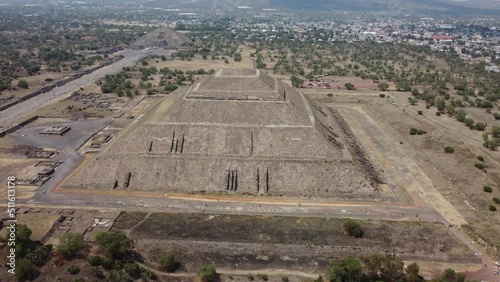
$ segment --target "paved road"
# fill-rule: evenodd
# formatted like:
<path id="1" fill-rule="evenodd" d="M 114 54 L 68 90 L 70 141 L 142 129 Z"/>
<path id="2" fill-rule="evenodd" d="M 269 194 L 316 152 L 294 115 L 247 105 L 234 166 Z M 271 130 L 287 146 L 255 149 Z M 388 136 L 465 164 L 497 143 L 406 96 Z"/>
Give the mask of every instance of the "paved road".
<path id="1" fill-rule="evenodd" d="M 44 93 L 13 106 L 3 111 L 0 111 L 0 126 L 8 126 L 15 123 L 18 120 L 23 117 L 34 113 L 48 104 L 64 99 L 73 92 L 90 83 L 94 82 L 108 74 L 116 73 L 124 67 L 138 61 L 146 56 L 148 54 L 144 51 L 128 50 L 121 53 L 124 57 L 123 59 L 93 72 L 78 79 L 72 81 L 62 86 L 54 88 L 51 92 Z"/>

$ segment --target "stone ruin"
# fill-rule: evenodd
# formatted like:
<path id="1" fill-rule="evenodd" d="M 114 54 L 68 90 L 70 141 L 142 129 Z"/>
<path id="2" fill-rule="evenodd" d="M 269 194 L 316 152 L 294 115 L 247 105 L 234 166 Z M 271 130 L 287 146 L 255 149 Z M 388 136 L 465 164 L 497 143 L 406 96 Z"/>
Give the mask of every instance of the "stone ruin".
<path id="1" fill-rule="evenodd" d="M 167 100 L 141 119 L 139 125 L 120 136 L 62 184 L 63 188 L 78 189 L 126 189 L 142 191 L 193 193 L 212 193 L 301 197 L 377 199 L 381 197 L 377 186 L 384 181 L 365 156 L 361 147 L 351 140 L 353 136 L 343 127 L 347 125 L 326 107 L 314 104 L 298 91 L 256 70 L 225 69 L 188 89 L 179 89 L 181 96 L 168 108 Z"/>

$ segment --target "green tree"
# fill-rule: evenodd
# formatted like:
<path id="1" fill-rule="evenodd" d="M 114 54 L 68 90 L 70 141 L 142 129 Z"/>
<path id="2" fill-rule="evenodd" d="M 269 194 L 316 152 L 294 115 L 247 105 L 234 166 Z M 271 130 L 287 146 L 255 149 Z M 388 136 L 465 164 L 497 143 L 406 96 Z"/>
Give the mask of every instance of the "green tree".
<path id="1" fill-rule="evenodd" d="M 60 241 L 60 245 L 57 247 L 56 252 L 63 255 L 66 258 L 71 258 L 75 257 L 82 248 L 84 244 L 84 239 L 82 235 L 81 234 L 73 233 L 68 233 L 63 236 Z"/>
<path id="2" fill-rule="evenodd" d="M 456 273 L 453 269 L 446 269 L 443 275 L 440 277 L 432 281 L 437 282 L 465 282 L 465 275 L 460 273 Z"/>
<path id="3" fill-rule="evenodd" d="M 111 258 L 116 259 L 120 259 L 128 255 L 131 250 L 132 246 L 132 242 L 124 233 L 120 232 L 108 232 L 110 233 L 102 232 L 98 232 L 95 237 L 96 242 L 107 254 Z"/>
<path id="4" fill-rule="evenodd" d="M 165 271 L 168 272 L 173 272 L 178 268 L 179 264 L 179 263 L 176 259 L 174 254 L 172 252 L 168 252 L 164 254 L 160 260 L 159 265 L 160 265 L 160 269 Z"/>
<path id="5" fill-rule="evenodd" d="M 418 264 L 415 263 L 409 264 L 406 269 L 406 282 L 424 282 L 425 280 L 419 273 L 419 268 Z"/>
<path id="6" fill-rule="evenodd" d="M 18 81 L 17 86 L 21 88 L 28 89 L 29 85 L 27 81 L 23 79 L 22 79 Z"/>
<path id="7" fill-rule="evenodd" d="M 389 89 L 389 85 L 387 83 L 383 82 L 378 84 L 378 89 L 380 89 L 382 91 L 387 91 Z"/>
<path id="8" fill-rule="evenodd" d="M 291 80 L 292 86 L 296 88 L 300 88 L 302 85 L 304 81 L 301 79 L 295 76 L 291 76 Z"/>
<path id="9" fill-rule="evenodd" d="M 16 257 L 19 258 L 24 258 L 28 252 L 30 248 L 32 248 L 33 243 L 30 238 L 32 231 L 26 226 L 28 225 L 20 224 L 16 224 L 16 232 L 15 230 L 16 238 L 16 243 L 15 247 L 16 251 Z"/>
<path id="10" fill-rule="evenodd" d="M 20 258 L 16 263 L 15 278 L 19 281 L 23 281 L 27 280 L 31 281 L 36 279 L 39 276 L 40 272 L 36 269 L 31 261 L 27 259 L 23 258 Z"/>
<path id="11" fill-rule="evenodd" d="M 454 153 L 454 148 L 450 146 L 446 146 L 445 148 L 444 146 L 444 151 L 447 153 Z"/>
<path id="12" fill-rule="evenodd" d="M 351 257 L 345 257 L 330 264 L 328 268 L 326 273 L 327 277 L 330 282 L 359 282 L 363 281 L 363 268 L 361 263 L 358 259 Z"/>
<path id="13" fill-rule="evenodd" d="M 216 280 L 218 275 L 216 271 L 216 269 L 214 265 L 201 265 L 197 272 L 203 282 L 212 282 Z"/>
<path id="14" fill-rule="evenodd" d="M 345 85 L 344 85 L 347 90 L 355 90 L 354 84 L 350 83 L 345 83 Z"/>

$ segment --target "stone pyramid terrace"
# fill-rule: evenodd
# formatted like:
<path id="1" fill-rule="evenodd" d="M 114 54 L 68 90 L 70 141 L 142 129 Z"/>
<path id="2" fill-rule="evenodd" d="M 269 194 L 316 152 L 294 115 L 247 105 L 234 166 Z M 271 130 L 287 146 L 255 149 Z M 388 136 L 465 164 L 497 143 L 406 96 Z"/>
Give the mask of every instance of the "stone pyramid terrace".
<path id="1" fill-rule="evenodd" d="M 185 89 L 180 89 L 182 95 L 170 106 L 167 99 L 116 139 L 94 158 L 81 167 L 63 184 L 63 188 L 78 189 L 122 189 L 154 192 L 203 193 L 220 193 L 298 197 L 343 198 L 380 198 L 377 182 L 353 156 L 331 112 L 309 102 L 301 93 L 256 70 L 224 69 L 202 82 Z"/>

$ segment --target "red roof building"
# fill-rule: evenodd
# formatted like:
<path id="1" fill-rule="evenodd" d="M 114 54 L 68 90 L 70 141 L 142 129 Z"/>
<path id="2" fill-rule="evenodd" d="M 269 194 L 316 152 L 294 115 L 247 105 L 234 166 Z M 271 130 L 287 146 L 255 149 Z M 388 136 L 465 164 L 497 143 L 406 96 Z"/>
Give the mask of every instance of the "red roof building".
<path id="1" fill-rule="evenodd" d="M 452 38 L 451 36 L 437 35 L 436 35 L 432 36 L 433 41 L 434 40 L 438 40 L 440 41 L 444 40 L 448 41 L 453 39 Z"/>

